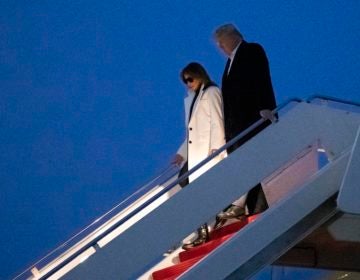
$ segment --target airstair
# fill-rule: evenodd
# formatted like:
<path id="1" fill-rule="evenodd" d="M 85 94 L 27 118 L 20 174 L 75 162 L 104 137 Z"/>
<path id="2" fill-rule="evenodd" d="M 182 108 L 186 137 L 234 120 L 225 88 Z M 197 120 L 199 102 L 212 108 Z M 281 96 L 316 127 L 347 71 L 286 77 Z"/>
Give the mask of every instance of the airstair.
<path id="1" fill-rule="evenodd" d="M 352 260 L 341 265 L 349 270 L 360 270 L 360 204 L 356 202 L 360 197 L 360 115 L 359 104 L 326 97 L 313 97 L 306 101 L 293 99 L 276 109 L 279 119 L 183 189 L 179 188 L 178 183 L 250 131 L 267 120 L 261 119 L 210 157 L 181 177 L 177 179 L 177 168 L 170 168 L 148 185 L 141 189 L 131 198 L 96 221 L 83 232 L 55 254 L 37 263 L 15 279 L 210 279 L 249 279 L 266 266 L 278 262 L 283 258 L 281 265 L 286 265 L 286 255 L 312 234 L 332 221 L 348 221 L 336 226 L 337 236 L 342 235 L 352 246 L 345 247 L 352 251 Z M 241 221 L 231 221 L 222 228 L 212 231 L 209 242 L 188 251 L 183 251 L 180 245 L 183 240 L 192 238 L 194 230 L 204 223 L 213 221 L 216 214 L 254 186 L 261 182 L 270 207 L 264 212 L 255 216 L 250 216 Z M 302 254 L 302 266 L 315 266 Z M 324 268 L 332 268 L 337 265 L 318 261 Z"/>

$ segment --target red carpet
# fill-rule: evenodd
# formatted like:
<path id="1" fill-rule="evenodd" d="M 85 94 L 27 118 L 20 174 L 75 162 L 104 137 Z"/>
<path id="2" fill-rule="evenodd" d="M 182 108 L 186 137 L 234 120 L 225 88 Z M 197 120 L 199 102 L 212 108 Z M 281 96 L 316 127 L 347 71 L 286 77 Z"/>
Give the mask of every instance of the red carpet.
<path id="1" fill-rule="evenodd" d="M 234 234 L 249 223 L 253 222 L 257 218 L 259 214 L 249 216 L 242 220 L 223 227 L 219 229 L 212 231 L 210 235 L 209 241 L 199 246 L 193 248 L 189 250 L 180 252 L 179 255 L 180 263 L 165 268 L 152 273 L 153 280 L 167 280 L 174 279 L 181 274 L 194 265 L 204 257 L 220 245 L 227 240 Z"/>

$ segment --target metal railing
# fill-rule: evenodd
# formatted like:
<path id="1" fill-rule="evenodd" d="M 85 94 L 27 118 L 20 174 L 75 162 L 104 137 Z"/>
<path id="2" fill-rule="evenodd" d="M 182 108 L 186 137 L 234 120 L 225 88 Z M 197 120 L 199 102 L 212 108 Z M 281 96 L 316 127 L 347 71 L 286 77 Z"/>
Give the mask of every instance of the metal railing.
<path id="1" fill-rule="evenodd" d="M 119 213 L 138 199 L 145 195 L 152 190 L 168 182 L 172 178 L 177 175 L 179 171 L 179 167 L 172 165 L 161 171 L 159 175 L 158 175 L 141 187 L 128 197 L 116 205 L 104 214 L 97 218 L 95 220 L 73 236 L 50 252 L 16 276 L 13 280 L 22 279 L 22 276 L 26 277 L 30 277 L 32 275 L 24 275 L 30 272 L 30 270 L 34 268 L 36 269 L 43 264 L 42 269 L 47 265 L 55 260 L 61 256 L 66 254 L 68 249 L 77 245 L 82 242 L 89 237 L 100 228 L 110 221 L 114 217 Z M 85 243 L 82 246 L 87 248 L 91 245 Z"/>
<path id="2" fill-rule="evenodd" d="M 321 95 L 313 95 L 306 99 L 306 102 L 310 103 L 314 101 L 315 100 L 319 99 L 325 101 L 330 101 L 334 102 L 339 103 L 356 106 L 359 106 L 360 108 L 360 103 L 358 102 L 351 101 L 329 96 Z"/>
<path id="3" fill-rule="evenodd" d="M 156 200 L 176 186 L 182 181 L 188 177 L 214 158 L 234 144 L 253 130 L 268 120 L 261 118 L 246 129 L 212 154 L 208 157 L 199 163 L 167 186 L 161 191 L 145 202 L 139 206 L 126 216 L 114 224 L 107 230 L 103 233 L 91 241 L 85 246 L 80 249 L 74 254 L 61 263 L 53 269 L 39 279 L 45 279 L 54 273 L 73 260 L 79 255 L 84 252 L 89 248 L 97 244 L 100 240 L 113 231 L 118 227 L 127 221 L 151 204 Z M 299 103 L 303 101 L 297 98 L 293 98 L 285 102 L 276 108 L 273 112 L 274 114 L 281 110 L 285 107 L 292 103 Z"/>
<path id="4" fill-rule="evenodd" d="M 97 244 L 97 242 L 151 204 L 156 200 L 176 186 L 183 180 L 187 178 L 207 163 L 234 144 L 253 130 L 268 120 L 266 119 L 260 119 L 253 124 L 227 143 L 222 147 L 171 183 L 151 198 L 140 205 L 130 213 L 120 220 L 115 223 L 109 228 L 107 230 L 85 244 L 77 251 L 68 257 L 44 275 L 38 279 L 45 279 L 63 267 L 89 248 Z M 74 240 L 86 231 L 93 227 L 96 223 L 99 229 L 106 222 L 105 218 L 108 218 L 111 214 L 115 215 L 146 193 L 150 191 L 158 185 L 154 185 L 155 182 L 162 184 L 168 181 L 179 172 L 179 168 L 173 165 L 171 165 L 161 172 L 161 174 L 142 187 L 130 196 L 121 202 L 70 239 L 47 255 L 15 278 L 14 279 L 18 279 L 31 269 L 50 257 L 52 256 L 61 249 L 69 245 Z M 327 96 L 314 95 L 308 98 L 306 102 L 310 103 L 317 99 L 326 100 L 351 105 L 360 106 L 360 103 L 349 101 Z M 275 114 L 292 103 L 299 103 L 304 101 L 295 97 L 282 104 L 271 112 Z M 99 224 L 102 220 L 103 224 Z M 114 214 L 117 209 L 118 211 Z"/>

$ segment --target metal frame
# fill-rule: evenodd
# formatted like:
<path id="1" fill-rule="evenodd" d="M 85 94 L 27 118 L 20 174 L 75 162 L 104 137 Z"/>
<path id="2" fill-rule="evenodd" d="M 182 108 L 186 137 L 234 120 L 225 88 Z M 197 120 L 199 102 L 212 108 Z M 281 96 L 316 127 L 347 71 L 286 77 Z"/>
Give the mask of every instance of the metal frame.
<path id="1" fill-rule="evenodd" d="M 69 256 L 59 264 L 57 265 L 40 278 L 35 279 L 44 279 L 48 277 L 63 267 L 67 265 L 88 249 L 96 247 L 99 241 L 122 224 L 130 219 L 135 215 L 144 209 L 151 204 L 157 199 L 176 186 L 178 182 L 186 178 L 197 170 L 203 165 L 219 154 L 224 150 L 233 144 L 252 130 L 261 124 L 266 120 L 260 119 L 246 130 L 235 138 L 230 141 L 215 153 L 190 170 L 185 174 L 170 184 L 157 194 L 130 213 L 125 217 L 115 223 L 104 232 L 88 242 L 80 249 L 75 252 Z M 320 99 L 333 101 L 351 105 L 360 106 L 360 104 L 355 102 L 344 101 L 336 98 L 320 96 L 313 96 L 306 101 L 310 103 L 316 99 Z M 278 112 L 292 103 L 300 103 L 302 100 L 294 98 L 284 103 L 272 112 L 274 113 Z M 144 191 L 143 187 L 140 191 Z M 114 210 L 114 209 L 108 212 L 108 213 Z M 148 186 L 149 184 L 145 185 Z"/>

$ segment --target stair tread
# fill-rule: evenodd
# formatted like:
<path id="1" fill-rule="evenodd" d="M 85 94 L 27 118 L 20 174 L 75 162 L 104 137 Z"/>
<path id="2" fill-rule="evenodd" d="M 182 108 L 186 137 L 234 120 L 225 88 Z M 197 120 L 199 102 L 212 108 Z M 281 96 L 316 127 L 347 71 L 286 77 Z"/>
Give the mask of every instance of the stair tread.
<path id="1" fill-rule="evenodd" d="M 179 257 L 180 263 L 158 270 L 152 273 L 153 280 L 167 280 L 174 279 L 181 274 L 191 267 L 201 259 L 211 252 L 237 232 L 249 223 L 253 222 L 257 218 L 259 214 L 249 216 L 242 220 L 225 226 L 221 228 L 217 229 L 210 233 L 210 237 L 209 241 L 203 244 L 186 251 L 179 252 Z"/>
<path id="2" fill-rule="evenodd" d="M 175 277 L 186 271 L 188 268 L 192 266 L 202 258 L 203 257 L 196 257 L 180 263 L 158 270 L 152 273 L 153 280 L 158 280 L 175 279 Z"/>

